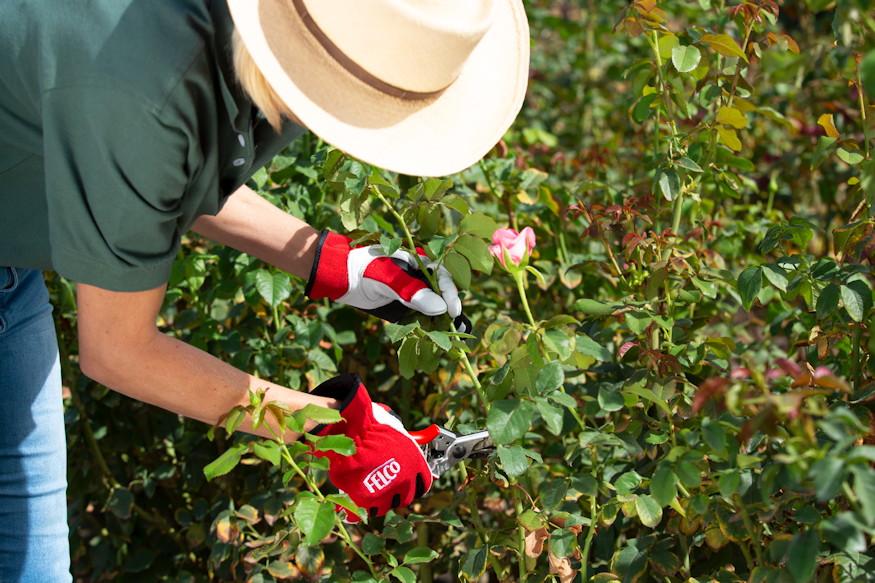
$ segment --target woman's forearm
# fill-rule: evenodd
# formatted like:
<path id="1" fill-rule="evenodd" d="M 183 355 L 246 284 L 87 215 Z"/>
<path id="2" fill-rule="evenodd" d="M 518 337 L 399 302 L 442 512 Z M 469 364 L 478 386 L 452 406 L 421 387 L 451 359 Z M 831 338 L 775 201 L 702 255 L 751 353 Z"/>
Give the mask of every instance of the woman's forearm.
<path id="1" fill-rule="evenodd" d="M 220 243 L 242 251 L 304 279 L 309 277 L 314 258 L 316 242 L 320 233 L 305 222 L 279 209 L 250 189 L 244 186 L 231 195 L 217 216 L 201 216 L 192 227 L 194 231 Z"/>
<path id="2" fill-rule="evenodd" d="M 154 325 L 154 316 L 164 294 L 164 287 L 144 292 L 112 292 L 81 284 L 78 288 L 80 355 L 80 364 L 84 373 L 95 380 L 125 395 L 190 418 L 213 424 L 235 406 L 249 404 L 249 391 L 266 390 L 265 400 L 281 402 L 294 412 L 312 403 L 324 407 L 336 408 L 338 403 L 333 400 L 286 388 L 243 372 L 199 349 L 161 333 Z M 255 432 L 247 419 L 239 429 L 267 437 L 271 434 L 263 427 Z M 297 439 L 297 434 L 287 434 L 286 440 Z M 310 429 L 316 424 L 310 423 L 304 429 Z"/>

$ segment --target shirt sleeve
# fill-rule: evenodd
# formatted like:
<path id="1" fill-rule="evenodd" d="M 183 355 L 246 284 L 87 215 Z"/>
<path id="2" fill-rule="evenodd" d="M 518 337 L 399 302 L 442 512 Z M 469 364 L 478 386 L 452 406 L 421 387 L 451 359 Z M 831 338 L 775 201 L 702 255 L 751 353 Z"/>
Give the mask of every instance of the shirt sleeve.
<path id="1" fill-rule="evenodd" d="M 191 170 L 186 168 L 189 139 L 186 132 L 163 121 L 154 107 L 141 101 L 121 88 L 79 85 L 49 90 L 43 98 L 44 163 L 52 262 L 57 272 L 72 280 L 115 291 L 141 291 L 155 288 L 166 282 L 180 244 L 183 200 Z"/>

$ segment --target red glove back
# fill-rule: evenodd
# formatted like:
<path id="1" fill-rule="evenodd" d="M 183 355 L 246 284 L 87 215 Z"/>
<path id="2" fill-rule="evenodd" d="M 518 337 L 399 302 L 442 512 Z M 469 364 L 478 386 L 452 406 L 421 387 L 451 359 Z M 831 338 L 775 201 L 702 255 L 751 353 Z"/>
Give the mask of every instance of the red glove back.
<path id="1" fill-rule="evenodd" d="M 332 424 L 319 426 L 312 432 L 320 436 L 342 434 L 354 439 L 357 451 L 349 457 L 330 451 L 313 453 L 319 457 L 326 457 L 331 461 L 327 476 L 335 486 L 346 493 L 357 505 L 367 509 L 370 516 L 382 516 L 390 509 L 406 506 L 429 490 L 433 477 L 422 451 L 397 418 L 378 404 L 373 403 L 360 378 L 354 374 L 346 374 L 329 380 L 319 385 L 313 392 L 318 395 L 336 398 L 342 401 L 340 410 L 343 420 Z"/>

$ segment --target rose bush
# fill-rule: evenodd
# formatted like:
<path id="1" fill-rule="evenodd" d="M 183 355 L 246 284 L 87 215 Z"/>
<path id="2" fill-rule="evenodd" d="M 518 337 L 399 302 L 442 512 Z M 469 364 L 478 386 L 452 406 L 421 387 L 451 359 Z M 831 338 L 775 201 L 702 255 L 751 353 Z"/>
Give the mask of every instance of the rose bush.
<path id="1" fill-rule="evenodd" d="M 575 3 L 529 2 L 534 65 L 527 104 L 514 128 L 483 162 L 458 176 L 423 180 L 373 169 L 309 137 L 293 146 L 252 180 L 262 195 L 314 224 L 393 250 L 420 247 L 454 274 L 475 329 L 461 335 L 446 317 L 386 324 L 345 307 L 305 299 L 301 282 L 236 252 L 193 238 L 175 268 L 160 324 L 170 332 L 277 383 L 307 389 L 340 372 L 354 372 L 413 429 L 437 422 L 461 432 L 487 428 L 498 446 L 494 457 L 460 466 L 435 482 L 429 495 L 411 507 L 354 527 L 339 522 L 334 507 L 350 502 L 327 483 L 325 462 L 308 455 L 308 444 L 254 439 L 234 431 L 243 416 L 281 418 L 293 431 L 306 415 L 329 422 L 332 413 L 314 409 L 290 417 L 257 394 L 212 431 L 113 394 L 77 374 L 71 286 L 54 280 L 67 383 L 72 539 L 78 580 L 173 581 L 596 581 L 749 582 L 868 581 L 875 566 L 875 440 L 872 436 L 875 373 L 871 263 L 875 166 L 872 160 L 873 26 L 870 2 L 818 0 L 672 3 L 642 0 L 617 5 L 583 0 Z"/>

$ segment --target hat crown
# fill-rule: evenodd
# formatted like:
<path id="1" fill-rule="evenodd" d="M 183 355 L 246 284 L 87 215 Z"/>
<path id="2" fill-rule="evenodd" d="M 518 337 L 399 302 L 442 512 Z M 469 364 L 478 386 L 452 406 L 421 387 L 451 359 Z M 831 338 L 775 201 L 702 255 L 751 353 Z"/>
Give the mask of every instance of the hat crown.
<path id="1" fill-rule="evenodd" d="M 493 19 L 493 0 L 301 0 L 313 21 L 329 41 L 349 59 L 378 80 L 402 90 L 420 93 L 431 93 L 440 91 L 451 85 L 460 73 L 470 54 L 488 31 Z"/>

